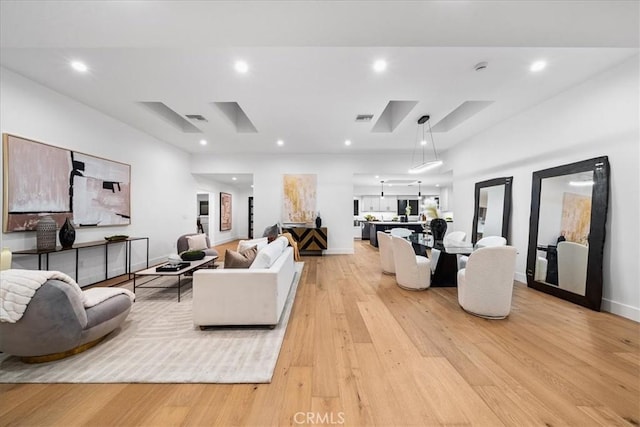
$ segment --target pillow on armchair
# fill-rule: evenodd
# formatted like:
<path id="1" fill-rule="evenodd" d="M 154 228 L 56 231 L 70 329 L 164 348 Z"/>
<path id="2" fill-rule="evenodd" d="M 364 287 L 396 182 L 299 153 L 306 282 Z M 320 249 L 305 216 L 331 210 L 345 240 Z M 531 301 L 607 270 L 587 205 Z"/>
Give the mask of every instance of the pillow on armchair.
<path id="1" fill-rule="evenodd" d="M 187 236 L 188 250 L 190 251 L 207 249 L 208 247 L 207 236 L 204 234 L 195 234 L 197 235 Z"/>

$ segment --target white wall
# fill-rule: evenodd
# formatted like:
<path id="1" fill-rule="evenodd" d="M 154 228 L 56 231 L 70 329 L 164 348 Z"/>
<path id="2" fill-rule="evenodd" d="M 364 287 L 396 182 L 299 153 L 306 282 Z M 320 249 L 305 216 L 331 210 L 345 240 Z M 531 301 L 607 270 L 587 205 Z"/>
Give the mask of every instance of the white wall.
<path id="1" fill-rule="evenodd" d="M 175 251 L 176 239 L 181 233 L 195 230 L 196 218 L 196 183 L 189 170 L 189 159 L 186 153 L 84 105 L 3 68 L 0 73 L 0 131 L 124 163 L 131 164 L 131 225 L 124 226 L 76 229 L 76 243 L 101 240 L 107 235 L 122 234 L 150 237 L 150 262 L 157 262 Z M 103 256 L 102 249 L 81 250 L 79 283 L 84 284 L 104 279 Z M 8 246 L 12 251 L 36 248 L 35 232 L 2 233 L 2 246 Z M 57 269 L 74 275 L 72 251 L 50 256 L 50 269 Z M 110 252 L 110 275 L 124 272 L 124 252 L 121 245 L 114 245 Z M 146 244 L 133 243 L 134 269 L 141 268 L 146 260 Z M 37 268 L 37 257 L 13 256 L 13 267 Z"/>
<path id="2" fill-rule="evenodd" d="M 640 138 L 639 123 L 639 80 L 638 55 L 611 69 L 548 100 L 470 139 L 450 150 L 448 157 L 454 171 L 455 209 L 457 227 L 470 232 L 473 218 L 474 183 L 496 177 L 513 175 L 513 195 L 511 229 L 511 242 L 518 249 L 517 268 L 517 279 L 526 283 L 525 273 L 528 241 L 532 172 L 604 155 L 609 157 L 611 168 L 609 209 L 604 256 L 603 310 L 640 321 L 639 252 L 639 217 L 640 176 L 638 171 Z"/>

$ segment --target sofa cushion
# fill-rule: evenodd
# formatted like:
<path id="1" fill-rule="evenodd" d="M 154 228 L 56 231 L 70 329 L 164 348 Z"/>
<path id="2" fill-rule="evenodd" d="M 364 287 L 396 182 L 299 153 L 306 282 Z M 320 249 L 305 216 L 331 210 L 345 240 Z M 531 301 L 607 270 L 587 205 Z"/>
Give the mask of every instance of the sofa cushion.
<path id="1" fill-rule="evenodd" d="M 200 250 L 207 249 L 207 242 L 205 234 L 197 234 L 195 235 L 187 236 L 188 248 L 189 251 L 196 250 Z"/>
<path id="2" fill-rule="evenodd" d="M 286 237 L 280 236 L 259 251 L 254 261 L 250 267 L 251 269 L 264 268 L 270 268 L 273 264 L 280 256 L 284 250 L 288 245 L 288 241 Z"/>
<path id="3" fill-rule="evenodd" d="M 258 238 L 250 240 L 240 240 L 237 247 L 236 251 L 241 252 L 253 246 L 257 246 L 258 251 L 265 247 L 269 242 L 268 241 L 266 237 L 262 237 L 264 238 Z"/>
<path id="4" fill-rule="evenodd" d="M 279 227 L 278 224 L 273 224 L 275 225 L 270 226 L 265 229 L 263 233 L 263 237 L 268 237 L 269 241 L 273 241 L 280 233 Z"/>
<path id="5" fill-rule="evenodd" d="M 241 252 L 238 252 L 227 249 L 225 252 L 224 263 L 224 268 L 249 268 L 254 261 L 258 252 L 257 246 L 253 246 L 248 248 Z"/>

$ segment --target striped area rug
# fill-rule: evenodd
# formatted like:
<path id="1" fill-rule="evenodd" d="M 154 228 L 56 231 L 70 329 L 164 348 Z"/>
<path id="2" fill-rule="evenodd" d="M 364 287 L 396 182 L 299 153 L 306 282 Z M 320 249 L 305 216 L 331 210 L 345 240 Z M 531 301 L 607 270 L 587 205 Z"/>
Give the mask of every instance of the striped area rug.
<path id="1" fill-rule="evenodd" d="M 62 360 L 40 364 L 24 364 L 16 357 L 0 354 L 0 382 L 5 383 L 267 383 L 271 381 L 282 343 L 304 263 L 296 263 L 296 274 L 279 324 L 273 329 L 259 327 L 225 328 L 212 328 L 202 331 L 192 324 L 192 294 L 190 284 L 183 288 L 182 299 L 178 304 L 176 289 L 137 289 L 137 298 L 127 319 L 121 328 L 115 331 L 101 343 L 89 350 Z"/>

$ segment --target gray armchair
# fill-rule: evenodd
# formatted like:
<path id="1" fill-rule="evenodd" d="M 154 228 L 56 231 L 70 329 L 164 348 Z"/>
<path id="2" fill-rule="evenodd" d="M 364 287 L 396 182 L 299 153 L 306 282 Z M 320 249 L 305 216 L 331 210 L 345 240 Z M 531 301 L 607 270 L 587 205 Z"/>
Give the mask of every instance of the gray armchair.
<path id="1" fill-rule="evenodd" d="M 22 357 L 23 361 L 31 363 L 45 362 L 60 359 L 81 352 L 95 345 L 124 322 L 132 306 L 131 298 L 125 294 L 117 294 L 116 288 L 107 288 L 114 291 L 113 296 L 89 308 L 84 307 L 81 292 L 68 284 L 57 280 L 48 280 L 36 291 L 21 318 L 16 323 L 0 322 L 0 352 Z"/>
<path id="2" fill-rule="evenodd" d="M 185 234 L 179 237 L 177 241 L 177 250 L 178 254 L 189 250 L 189 245 L 187 237 L 190 236 L 195 236 L 199 233 L 192 233 L 188 234 Z M 205 236 L 206 240 L 206 244 L 207 248 L 201 249 L 205 252 L 205 256 L 217 256 L 219 255 L 217 250 L 211 247 L 210 241 L 208 236 Z"/>

